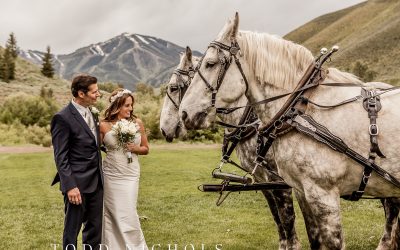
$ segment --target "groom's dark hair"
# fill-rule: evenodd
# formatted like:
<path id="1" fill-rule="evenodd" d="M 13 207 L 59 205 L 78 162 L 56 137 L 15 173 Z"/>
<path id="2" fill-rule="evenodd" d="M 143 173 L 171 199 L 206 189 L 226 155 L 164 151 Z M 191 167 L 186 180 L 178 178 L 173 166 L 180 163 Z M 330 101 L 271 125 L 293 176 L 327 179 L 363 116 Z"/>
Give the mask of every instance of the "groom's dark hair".
<path id="1" fill-rule="evenodd" d="M 78 97 L 78 92 L 79 90 L 86 94 L 88 91 L 88 87 L 92 84 L 98 83 L 97 82 L 97 78 L 86 74 L 81 74 L 76 76 L 75 76 L 72 81 L 71 88 L 71 92 L 74 97 Z"/>

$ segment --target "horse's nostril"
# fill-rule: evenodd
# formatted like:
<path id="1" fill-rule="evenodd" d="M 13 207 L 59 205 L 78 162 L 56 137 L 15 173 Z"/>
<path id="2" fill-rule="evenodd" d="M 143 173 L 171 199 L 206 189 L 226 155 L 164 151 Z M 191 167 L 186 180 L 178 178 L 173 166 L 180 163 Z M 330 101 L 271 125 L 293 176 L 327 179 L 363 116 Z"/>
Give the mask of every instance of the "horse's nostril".
<path id="1" fill-rule="evenodd" d="M 166 134 L 164 130 L 162 129 L 161 128 L 161 132 L 164 137 L 166 137 Z"/>
<path id="2" fill-rule="evenodd" d="M 188 115 L 186 111 L 182 111 L 182 120 L 185 121 L 187 119 Z"/>

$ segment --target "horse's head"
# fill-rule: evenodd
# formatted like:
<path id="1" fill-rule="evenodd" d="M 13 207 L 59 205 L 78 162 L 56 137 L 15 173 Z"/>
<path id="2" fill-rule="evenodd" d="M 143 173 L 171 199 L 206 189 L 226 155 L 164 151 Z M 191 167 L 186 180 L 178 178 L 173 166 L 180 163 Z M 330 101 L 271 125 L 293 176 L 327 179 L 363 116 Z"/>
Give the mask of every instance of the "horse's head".
<path id="1" fill-rule="evenodd" d="M 180 124 L 180 120 L 178 111 L 180 103 L 189 85 L 194 74 L 193 64 L 192 59 L 194 60 L 196 58 L 192 58 L 192 50 L 187 46 L 185 52 L 181 55 L 180 62 L 177 67 L 174 71 L 167 86 L 166 94 L 163 105 L 160 118 L 160 129 L 163 135 L 168 142 L 172 142 L 173 138 L 183 136 L 186 132 Z"/>
<path id="2" fill-rule="evenodd" d="M 235 61 L 241 57 L 237 41 L 239 18 L 237 12 L 235 17 L 227 22 L 215 41 L 211 42 L 206 52 L 197 67 L 197 71 L 188 90 L 181 103 L 180 110 L 181 117 L 187 129 L 197 129 L 209 127 L 216 117 L 216 108 L 230 107 L 238 102 L 240 98 L 244 96 L 247 89 L 247 85 L 244 80 L 242 73 Z"/>

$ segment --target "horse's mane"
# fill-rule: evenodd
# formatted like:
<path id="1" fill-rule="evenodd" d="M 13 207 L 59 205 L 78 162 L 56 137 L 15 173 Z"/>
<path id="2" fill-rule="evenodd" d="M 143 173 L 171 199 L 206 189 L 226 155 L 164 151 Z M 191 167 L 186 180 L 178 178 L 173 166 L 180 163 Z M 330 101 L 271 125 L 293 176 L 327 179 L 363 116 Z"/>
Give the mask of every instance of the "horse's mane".
<path id="1" fill-rule="evenodd" d="M 200 63 L 201 57 L 193 56 L 192 56 L 192 58 L 193 68 L 196 69 L 198 65 L 199 61 Z"/>
<path id="2" fill-rule="evenodd" d="M 363 83 L 359 78 L 352 74 L 347 72 L 343 72 L 339 70 L 336 68 L 328 68 L 329 75 L 328 73 L 327 78 L 327 82 L 331 82 L 348 83 L 356 83 L 363 84 Z"/>
<path id="3" fill-rule="evenodd" d="M 289 90 L 293 89 L 297 85 L 298 81 L 302 76 L 304 72 L 314 59 L 313 55 L 309 50 L 302 46 L 276 36 L 265 33 L 261 33 L 246 31 L 240 31 L 238 35 L 238 42 L 245 59 L 249 64 L 257 80 L 262 84 L 269 84 L 278 88 L 276 84 L 280 84 L 280 87 Z M 330 80 L 337 82 L 360 82 L 360 80 L 350 73 L 342 72 L 332 67 L 328 76 Z"/>

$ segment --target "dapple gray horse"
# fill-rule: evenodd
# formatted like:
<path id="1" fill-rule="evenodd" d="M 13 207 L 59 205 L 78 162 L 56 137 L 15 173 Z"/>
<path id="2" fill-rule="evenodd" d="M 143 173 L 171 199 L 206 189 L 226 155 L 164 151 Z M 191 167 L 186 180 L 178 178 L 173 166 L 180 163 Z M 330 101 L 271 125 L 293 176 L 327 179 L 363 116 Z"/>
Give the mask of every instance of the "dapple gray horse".
<path id="1" fill-rule="evenodd" d="M 189 85 L 191 80 L 190 76 L 195 66 L 192 60 L 192 52 L 188 46 L 185 52 L 181 57 L 179 65 L 172 76 L 167 86 L 167 92 L 165 96 L 160 118 L 160 128 L 165 138 L 170 142 L 175 138 L 185 133 L 184 129 L 179 124 L 179 117 L 178 108 L 185 91 Z M 266 199 L 278 229 L 279 239 L 279 249 L 300 249 L 300 246 L 295 229 L 295 216 L 291 192 L 291 188 L 287 190 L 277 190 L 269 191 L 263 190 L 262 192 Z M 240 141 L 235 149 L 236 153 L 240 160 L 241 166 L 249 172 L 253 170 L 254 165 L 253 161 L 256 156 L 257 139 L 255 134 L 248 138 Z M 260 168 L 255 173 L 256 182 L 277 181 L 276 177 Z M 224 122 L 237 125 L 241 118 L 243 112 L 239 111 L 221 117 Z M 269 167 L 276 171 L 276 166 L 272 156 L 268 155 L 267 159 Z M 237 105 L 245 105 L 248 99 L 244 96 L 237 100 Z M 225 133 L 230 133 L 230 129 L 226 129 Z M 197 60 L 195 57 L 193 60 Z"/>
<path id="2" fill-rule="evenodd" d="M 215 41 L 225 45 L 226 50 L 216 46 L 210 46 L 207 50 L 200 66 L 180 105 L 180 116 L 188 129 L 208 128 L 215 120 L 215 111 L 211 99 L 216 92 L 216 107 L 237 107 L 237 100 L 245 94 L 252 103 L 274 96 L 293 91 L 296 85 L 314 59 L 309 50 L 292 42 L 263 33 L 238 31 L 238 13 L 235 18 L 227 22 Z M 300 205 L 307 224 L 314 225 L 319 229 L 309 233 L 310 244 L 312 249 L 345 249 L 340 214 L 340 196 L 349 195 L 359 187 L 363 168 L 350 158 L 333 150 L 327 146 L 293 129 L 292 131 L 276 139 L 271 150 L 278 167 L 279 173 L 289 185 L 295 188 L 307 202 Z M 343 139 L 349 147 L 366 157 L 370 149 L 370 139 L 368 131 L 370 123 L 367 113 L 360 102 L 353 102 L 333 109 L 323 109 L 310 105 L 306 112 L 330 130 L 333 134 Z M 381 95 L 382 108 L 377 121 L 380 131 L 378 144 L 386 156 L 385 160 L 377 157 L 376 163 L 399 180 L 400 174 L 400 142 L 395 135 L 400 134 L 400 96 L 398 90 Z M 313 102 L 327 105 L 334 104 L 360 95 L 361 87 L 340 87 L 320 86 L 314 89 L 310 98 Z M 400 190 L 373 172 L 365 191 L 366 195 L 377 197 L 400 197 Z M 280 109 L 287 98 L 254 107 L 257 115 L 265 125 Z M 324 82 L 357 83 L 358 79 L 352 75 L 330 67 Z M 236 43 L 240 46 L 241 52 L 237 54 L 242 68 L 233 63 L 227 68 L 223 68 L 230 57 L 231 45 Z M 383 237 L 378 248 L 383 249 L 390 244 L 390 237 Z M 386 236 L 391 235 L 396 227 L 393 223 L 384 229 L 392 232 L 385 232 Z M 225 76 L 221 86 L 216 85 L 224 69 Z M 248 86 L 244 80 L 241 69 L 248 80 Z M 391 221 L 386 222 L 397 222 L 397 218 Z"/>

